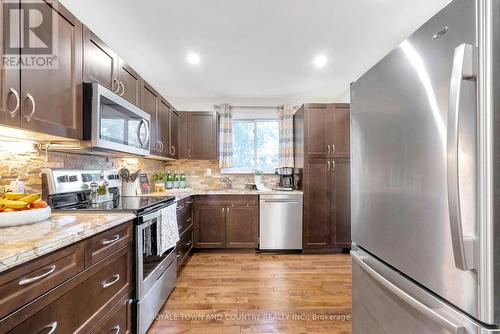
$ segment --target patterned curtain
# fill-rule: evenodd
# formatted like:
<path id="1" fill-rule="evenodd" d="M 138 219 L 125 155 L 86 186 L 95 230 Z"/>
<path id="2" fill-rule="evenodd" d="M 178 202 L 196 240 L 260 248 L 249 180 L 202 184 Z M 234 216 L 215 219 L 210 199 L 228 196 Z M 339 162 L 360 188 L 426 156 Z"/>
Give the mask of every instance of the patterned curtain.
<path id="1" fill-rule="evenodd" d="M 278 110 L 279 134 L 279 167 L 294 167 L 294 161 L 293 138 L 293 115 L 294 113 L 292 107 L 286 104 Z"/>
<path id="2" fill-rule="evenodd" d="M 219 113 L 219 118 L 220 122 L 219 127 L 219 168 L 229 168 L 233 167 L 233 149 L 232 136 L 233 138 L 232 121 L 231 108 L 229 104 L 221 104 L 218 111 Z"/>

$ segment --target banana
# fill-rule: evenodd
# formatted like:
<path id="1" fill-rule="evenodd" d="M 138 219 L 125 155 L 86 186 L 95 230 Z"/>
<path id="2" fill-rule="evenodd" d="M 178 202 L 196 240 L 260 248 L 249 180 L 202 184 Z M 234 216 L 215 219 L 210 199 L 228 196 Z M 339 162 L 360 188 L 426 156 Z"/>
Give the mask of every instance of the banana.
<path id="1" fill-rule="evenodd" d="M 7 208 L 17 209 L 21 209 L 25 208 L 28 204 L 28 203 L 21 201 L 4 199 L 2 202 L 2 206 L 3 205 Z"/>
<path id="2" fill-rule="evenodd" d="M 5 199 L 12 200 L 17 200 L 21 198 L 27 196 L 23 193 L 20 193 L 8 192 L 4 194 Z"/>
<path id="3" fill-rule="evenodd" d="M 24 202 L 28 204 L 38 200 L 40 199 L 40 194 L 36 193 L 37 194 L 33 194 L 27 195 L 18 199 L 20 201 Z"/>

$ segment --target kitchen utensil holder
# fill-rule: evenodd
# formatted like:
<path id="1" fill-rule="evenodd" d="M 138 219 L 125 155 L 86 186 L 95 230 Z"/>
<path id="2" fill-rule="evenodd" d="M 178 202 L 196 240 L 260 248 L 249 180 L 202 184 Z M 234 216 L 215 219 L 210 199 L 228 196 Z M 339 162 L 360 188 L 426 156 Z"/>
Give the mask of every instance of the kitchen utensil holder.
<path id="1" fill-rule="evenodd" d="M 136 182 L 122 182 L 122 196 L 136 196 L 136 192 L 137 188 Z"/>

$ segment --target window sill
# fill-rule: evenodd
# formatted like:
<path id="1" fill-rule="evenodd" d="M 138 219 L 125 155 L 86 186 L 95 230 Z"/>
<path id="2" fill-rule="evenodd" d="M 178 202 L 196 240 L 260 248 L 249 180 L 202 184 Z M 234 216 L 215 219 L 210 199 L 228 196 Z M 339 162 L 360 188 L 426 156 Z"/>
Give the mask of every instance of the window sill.
<path id="1" fill-rule="evenodd" d="M 247 169 L 227 168 L 222 168 L 220 172 L 222 174 L 227 174 L 246 175 L 253 175 L 254 170 L 252 169 Z M 266 170 L 262 172 L 265 175 L 274 175 L 276 171 L 272 170 Z"/>

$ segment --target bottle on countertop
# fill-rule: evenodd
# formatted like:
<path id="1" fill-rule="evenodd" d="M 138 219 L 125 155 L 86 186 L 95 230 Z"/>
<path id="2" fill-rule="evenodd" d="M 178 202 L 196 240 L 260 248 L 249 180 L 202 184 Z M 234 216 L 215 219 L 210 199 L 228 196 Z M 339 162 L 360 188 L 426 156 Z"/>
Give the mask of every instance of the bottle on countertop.
<path id="1" fill-rule="evenodd" d="M 184 173 L 184 171 L 181 171 L 179 186 L 179 187 L 183 189 L 186 188 L 186 177 Z"/>
<path id="2" fill-rule="evenodd" d="M 178 189 L 179 187 L 179 177 L 176 170 L 175 172 L 174 170 L 173 179 L 173 187 L 174 189 Z"/>
<path id="3" fill-rule="evenodd" d="M 168 170 L 167 175 L 166 184 L 166 188 L 168 189 L 172 189 L 173 187 L 173 178 L 171 173 L 170 170 Z"/>

